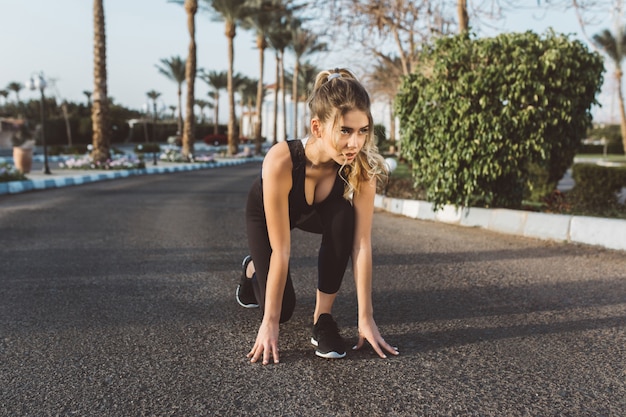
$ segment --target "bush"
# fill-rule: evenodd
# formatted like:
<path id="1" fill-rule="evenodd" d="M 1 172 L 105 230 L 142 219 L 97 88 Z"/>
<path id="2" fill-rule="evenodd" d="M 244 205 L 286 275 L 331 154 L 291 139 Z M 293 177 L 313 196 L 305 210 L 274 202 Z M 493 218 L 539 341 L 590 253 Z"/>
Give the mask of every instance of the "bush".
<path id="1" fill-rule="evenodd" d="M 419 66 L 414 73 L 405 78 L 395 102 L 395 111 L 400 119 L 402 130 L 402 154 L 413 164 L 415 180 L 427 190 L 427 197 L 437 207 L 446 204 L 471 206 L 520 208 L 524 195 L 530 195 L 532 190 L 552 190 L 573 161 L 574 156 L 591 124 L 590 108 L 602 83 L 603 61 L 599 54 L 590 52 L 584 44 L 550 32 L 544 37 L 527 32 L 500 35 L 494 38 L 472 39 L 469 34 L 443 38 L 422 53 Z M 534 176 L 529 175 L 532 168 L 536 171 Z"/>
<path id="2" fill-rule="evenodd" d="M 48 155 L 82 155 L 88 153 L 88 145 L 82 144 L 78 144 L 71 146 L 53 145 L 48 148 Z"/>
<path id="3" fill-rule="evenodd" d="M 617 210 L 624 210 L 624 207 L 620 205 L 617 198 L 617 194 L 621 191 L 622 187 L 626 187 L 626 167 L 610 167 L 593 164 L 575 164 L 572 173 L 575 184 L 574 188 L 567 194 L 568 201 L 570 202 L 574 211 L 603 215 L 613 213 Z"/>
<path id="4" fill-rule="evenodd" d="M 625 154 L 623 145 L 620 126 L 615 124 L 607 125 L 595 125 L 587 134 L 587 139 L 598 140 L 598 141 L 603 139 L 607 140 L 607 154 Z M 604 154 L 604 145 L 600 144 L 584 144 L 578 152 L 582 154 Z"/>
<path id="5" fill-rule="evenodd" d="M 26 178 L 24 174 L 18 170 L 12 165 L 5 162 L 0 162 L 0 182 L 4 182 L 17 181 L 25 180 Z"/>
<path id="6" fill-rule="evenodd" d="M 150 153 L 159 153 L 161 149 L 160 148 L 159 144 L 155 143 L 144 143 L 142 144 L 136 144 L 134 148 L 134 152 L 137 154 Z"/>

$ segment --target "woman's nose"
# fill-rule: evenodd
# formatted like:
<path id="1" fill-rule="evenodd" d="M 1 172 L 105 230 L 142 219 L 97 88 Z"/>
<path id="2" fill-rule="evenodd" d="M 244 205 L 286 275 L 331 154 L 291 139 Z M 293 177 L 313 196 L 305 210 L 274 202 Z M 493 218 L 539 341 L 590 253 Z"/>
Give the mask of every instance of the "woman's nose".
<path id="1" fill-rule="evenodd" d="M 352 133 L 354 134 L 351 134 L 348 140 L 348 147 L 353 148 L 357 147 L 357 137 L 356 133 Z"/>

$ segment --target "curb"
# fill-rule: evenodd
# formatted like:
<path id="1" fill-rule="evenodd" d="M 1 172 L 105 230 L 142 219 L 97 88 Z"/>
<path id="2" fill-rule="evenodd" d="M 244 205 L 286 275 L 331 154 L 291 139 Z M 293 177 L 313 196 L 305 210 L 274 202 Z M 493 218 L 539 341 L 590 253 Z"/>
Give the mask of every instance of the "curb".
<path id="1" fill-rule="evenodd" d="M 101 171 L 94 170 L 94 173 L 82 174 L 72 174 L 72 170 L 63 170 L 67 172 L 55 178 L 31 179 L 20 181 L 0 182 L 0 195 L 21 193 L 30 191 L 64 187 L 85 184 L 100 181 L 125 178 L 133 176 L 170 173 L 215 168 L 244 164 L 245 163 L 261 161 L 263 159 L 254 158 L 238 159 L 214 162 L 196 163 L 182 163 L 178 165 L 164 166 L 152 166 L 140 169 Z"/>
<path id="2" fill-rule="evenodd" d="M 466 208 L 447 205 L 435 211 L 432 203 L 424 201 L 399 199 L 376 195 L 375 202 L 375 207 L 396 214 L 416 219 L 439 222 L 467 227 L 477 227 L 495 232 L 545 240 L 585 244 L 603 247 L 609 249 L 626 251 L 626 220 L 531 212 L 507 209 Z"/>

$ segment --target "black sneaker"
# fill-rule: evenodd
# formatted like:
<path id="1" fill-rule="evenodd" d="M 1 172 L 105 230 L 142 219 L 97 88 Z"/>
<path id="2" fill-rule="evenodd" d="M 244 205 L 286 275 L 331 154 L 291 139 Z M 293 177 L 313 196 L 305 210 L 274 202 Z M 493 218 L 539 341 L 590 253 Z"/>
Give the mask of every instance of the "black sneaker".
<path id="1" fill-rule="evenodd" d="M 313 327 L 313 335 L 311 339 L 311 343 L 318 348 L 316 350 L 316 355 L 328 359 L 338 359 L 346 356 L 346 352 L 344 342 L 341 336 L 340 337 L 338 326 L 330 314 L 325 313 L 320 315 L 317 322 Z"/>
<path id="2" fill-rule="evenodd" d="M 252 260 L 251 256 L 249 255 L 244 258 L 242 265 L 242 274 L 238 285 L 236 291 L 236 299 L 239 304 L 243 307 L 248 308 L 255 308 L 260 307 L 258 303 L 255 296 L 252 284 L 252 280 L 246 277 L 246 270 L 248 265 Z"/>

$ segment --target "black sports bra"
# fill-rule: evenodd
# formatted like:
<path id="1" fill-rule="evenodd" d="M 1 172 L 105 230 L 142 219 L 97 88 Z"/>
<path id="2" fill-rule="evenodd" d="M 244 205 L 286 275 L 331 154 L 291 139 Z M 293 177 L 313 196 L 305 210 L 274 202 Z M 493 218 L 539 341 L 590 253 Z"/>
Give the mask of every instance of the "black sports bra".
<path id="1" fill-rule="evenodd" d="M 330 199 L 339 198 L 343 198 L 344 188 L 344 181 L 339 175 L 339 171 L 337 171 L 337 175 L 332 189 L 327 198 L 322 202 L 309 205 L 306 199 L 305 193 L 306 163 L 306 158 L 304 150 L 306 139 L 287 140 L 291 156 L 293 166 L 292 175 L 292 188 L 289 194 L 289 213 L 290 223 L 292 228 L 309 216 L 316 206 L 323 204 Z"/>

